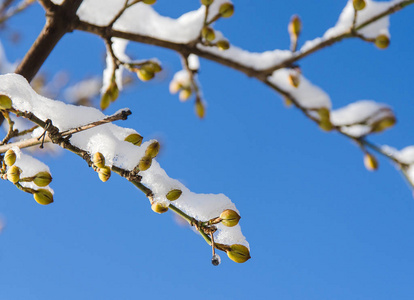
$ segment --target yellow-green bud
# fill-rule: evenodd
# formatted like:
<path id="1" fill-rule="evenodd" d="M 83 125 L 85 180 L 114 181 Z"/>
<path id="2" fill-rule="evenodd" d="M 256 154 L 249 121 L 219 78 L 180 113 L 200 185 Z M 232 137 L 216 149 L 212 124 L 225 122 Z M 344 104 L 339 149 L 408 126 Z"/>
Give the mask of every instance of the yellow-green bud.
<path id="1" fill-rule="evenodd" d="M 104 110 L 108 108 L 111 102 L 111 97 L 108 91 L 106 91 L 102 96 L 101 98 L 100 105 L 101 110 Z"/>
<path id="2" fill-rule="evenodd" d="M 154 4 L 156 1 L 157 0 L 142 0 L 143 3 L 150 5 Z"/>
<path id="3" fill-rule="evenodd" d="M 205 107 L 202 101 L 198 99 L 197 99 L 195 103 L 195 112 L 197 116 L 201 119 L 205 117 Z"/>
<path id="4" fill-rule="evenodd" d="M 159 142 L 155 141 L 156 142 L 151 143 L 147 148 L 145 152 L 145 156 L 150 156 L 148 157 L 155 158 L 158 154 L 160 149 L 160 145 Z"/>
<path id="5" fill-rule="evenodd" d="M 289 80 L 290 85 L 291 85 L 296 88 L 299 86 L 300 82 L 299 76 L 298 76 L 295 74 L 289 74 L 288 78 Z"/>
<path id="6" fill-rule="evenodd" d="M 228 50 L 230 47 L 230 45 L 228 41 L 226 40 L 219 40 L 216 45 L 217 46 L 219 50 Z"/>
<path id="7" fill-rule="evenodd" d="M 210 42 L 214 40 L 215 38 L 215 34 L 214 30 L 210 27 L 206 27 L 208 26 L 204 27 L 203 26 L 201 33 L 203 38 L 208 41 Z"/>
<path id="8" fill-rule="evenodd" d="M 53 195 L 49 190 L 45 189 L 39 189 L 33 193 L 36 202 L 42 205 L 47 205 L 53 202 Z"/>
<path id="9" fill-rule="evenodd" d="M 322 107 L 317 111 L 320 118 L 319 126 L 322 130 L 326 131 L 330 131 L 333 129 L 333 125 L 330 120 L 330 112 L 328 108 Z"/>
<path id="10" fill-rule="evenodd" d="M 157 62 L 153 61 L 149 61 L 141 66 L 140 69 L 141 69 L 145 70 L 149 72 L 156 73 L 160 72 L 162 69 L 160 65 Z"/>
<path id="11" fill-rule="evenodd" d="M 98 152 L 96 152 L 93 156 L 92 160 L 94 165 L 99 168 L 103 168 L 105 165 L 105 158 L 102 153 Z"/>
<path id="12" fill-rule="evenodd" d="M 287 97 L 283 97 L 285 106 L 288 107 L 292 106 L 293 104 L 292 100 L 291 99 Z"/>
<path id="13" fill-rule="evenodd" d="M 21 172 L 20 168 L 14 165 L 10 167 L 9 168 L 7 172 L 7 179 L 14 184 L 15 184 L 20 180 L 20 176 Z"/>
<path id="14" fill-rule="evenodd" d="M 50 173 L 45 171 L 41 172 L 38 172 L 40 173 L 36 174 L 33 180 L 33 181 L 36 185 L 40 187 L 44 187 L 48 185 L 49 185 L 52 180 L 52 177 Z"/>
<path id="15" fill-rule="evenodd" d="M 378 163 L 375 157 L 371 154 L 367 152 L 364 157 L 364 164 L 367 170 L 372 171 L 374 171 L 378 169 Z"/>
<path id="16" fill-rule="evenodd" d="M 181 196 L 182 192 L 182 191 L 178 189 L 174 189 L 170 191 L 166 194 L 166 198 L 170 201 L 174 201 L 176 200 Z"/>
<path id="17" fill-rule="evenodd" d="M 227 251 L 227 254 L 230 259 L 238 263 L 243 263 L 247 261 L 247 260 L 251 258 L 248 248 L 242 245 L 238 244 L 235 244 L 230 246 L 230 250 Z"/>
<path id="18" fill-rule="evenodd" d="M 4 110 L 12 108 L 12 101 L 9 96 L 4 95 L 0 95 L 0 110 Z"/>
<path id="19" fill-rule="evenodd" d="M 211 5 L 214 1 L 215 0 L 201 0 L 201 4 L 207 6 Z"/>
<path id="20" fill-rule="evenodd" d="M 393 126 L 396 122 L 396 118 L 393 116 L 389 116 L 377 122 L 372 125 L 372 132 L 380 132 L 388 128 Z"/>
<path id="21" fill-rule="evenodd" d="M 111 174 L 111 170 L 110 167 L 106 166 L 103 167 L 98 169 L 98 175 L 100 179 L 102 182 L 106 182 L 110 178 Z"/>
<path id="22" fill-rule="evenodd" d="M 220 215 L 221 220 L 222 219 L 221 223 L 225 226 L 230 227 L 237 225 L 240 219 L 241 218 L 239 214 L 233 210 L 227 209 L 228 210 L 224 210 Z"/>
<path id="23" fill-rule="evenodd" d="M 16 154 L 12 149 L 8 149 L 10 150 L 7 150 L 4 157 L 4 161 L 7 166 L 13 166 L 16 160 Z"/>
<path id="24" fill-rule="evenodd" d="M 301 31 L 302 26 L 301 21 L 299 17 L 300 16 L 294 15 L 291 19 L 291 20 L 288 26 L 288 32 L 292 35 L 297 38 L 299 35 Z"/>
<path id="25" fill-rule="evenodd" d="M 138 169 L 141 171 L 145 171 L 145 170 L 149 169 L 152 163 L 152 158 L 150 156 L 146 156 L 146 155 L 142 157 L 138 165 Z"/>
<path id="26" fill-rule="evenodd" d="M 143 68 L 142 69 L 138 69 L 136 73 L 138 77 L 141 81 L 148 81 L 154 78 L 155 74 L 154 72 Z"/>
<path id="27" fill-rule="evenodd" d="M 140 146 L 142 142 L 143 138 L 141 135 L 134 133 L 129 135 L 125 138 L 125 141 L 129 142 L 135 145 Z"/>
<path id="28" fill-rule="evenodd" d="M 112 82 L 108 89 L 108 93 L 110 97 L 111 102 L 113 102 L 118 98 L 119 94 L 119 89 L 115 81 L 112 81 Z"/>
<path id="29" fill-rule="evenodd" d="M 380 49 L 385 49 L 389 46 L 390 42 L 390 40 L 388 36 L 384 34 L 381 34 L 377 36 L 375 40 L 375 45 Z"/>
<path id="30" fill-rule="evenodd" d="M 184 88 L 180 91 L 179 95 L 179 99 L 182 101 L 185 101 L 189 99 L 192 94 L 192 90 L 189 88 Z"/>
<path id="31" fill-rule="evenodd" d="M 224 3 L 220 6 L 219 11 L 220 15 L 225 18 L 228 18 L 232 16 L 234 12 L 234 5 L 231 3 Z"/>
<path id="32" fill-rule="evenodd" d="M 151 209 L 155 212 L 160 214 L 165 212 L 168 211 L 168 207 L 163 204 L 156 202 L 155 202 L 151 205 Z"/>
<path id="33" fill-rule="evenodd" d="M 353 6 L 356 11 L 358 11 L 364 9 L 366 5 L 365 0 L 353 0 Z"/>

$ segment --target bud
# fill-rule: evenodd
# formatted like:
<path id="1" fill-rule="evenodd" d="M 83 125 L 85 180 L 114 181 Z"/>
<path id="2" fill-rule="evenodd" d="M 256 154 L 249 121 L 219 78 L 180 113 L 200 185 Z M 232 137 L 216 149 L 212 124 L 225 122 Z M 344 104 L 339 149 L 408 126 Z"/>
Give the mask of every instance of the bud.
<path id="1" fill-rule="evenodd" d="M 230 47 L 230 45 L 228 41 L 226 40 L 219 40 L 216 44 L 219 50 L 225 51 L 223 50 L 228 50 Z"/>
<path id="2" fill-rule="evenodd" d="M 180 101 L 185 101 L 189 99 L 192 94 L 192 92 L 191 88 L 184 88 L 180 91 L 179 96 Z"/>
<path id="3" fill-rule="evenodd" d="M 152 162 L 152 158 L 150 156 L 146 156 L 146 155 L 142 157 L 138 165 L 138 169 L 141 171 L 144 171 L 150 168 Z"/>
<path id="4" fill-rule="evenodd" d="M 110 86 L 109 87 L 107 91 L 111 102 L 113 102 L 118 98 L 119 94 L 119 89 L 115 81 L 112 81 Z"/>
<path id="5" fill-rule="evenodd" d="M 201 4 L 207 6 L 211 5 L 214 1 L 215 0 L 201 0 Z"/>
<path id="6" fill-rule="evenodd" d="M 111 102 L 111 97 L 108 91 L 106 91 L 102 96 L 101 98 L 100 105 L 101 110 L 104 110 L 108 108 Z"/>
<path id="7" fill-rule="evenodd" d="M 214 30 L 210 27 L 206 27 L 208 26 L 202 28 L 201 34 L 204 39 L 210 42 L 214 40 L 215 38 L 215 34 Z"/>
<path id="8" fill-rule="evenodd" d="M 7 179 L 14 184 L 16 184 L 20 179 L 21 169 L 14 165 L 10 167 L 9 168 L 7 172 Z"/>
<path id="9" fill-rule="evenodd" d="M 365 8 L 366 4 L 364 0 L 353 0 L 353 6 L 356 11 L 357 11 L 361 10 Z"/>
<path id="10" fill-rule="evenodd" d="M 174 201 L 178 199 L 181 196 L 182 192 L 181 190 L 177 189 L 172 189 L 174 190 L 170 190 L 166 195 L 166 198 L 170 201 Z"/>
<path id="11" fill-rule="evenodd" d="M 221 262 L 221 259 L 219 255 L 215 254 L 214 254 L 211 261 L 214 266 L 218 266 Z"/>
<path id="12" fill-rule="evenodd" d="M 38 189 L 38 190 L 34 192 L 34 198 L 36 202 L 42 205 L 47 205 L 53 202 L 53 195 L 49 190 L 45 189 Z"/>
<path id="13" fill-rule="evenodd" d="M 225 18 L 228 18 L 232 16 L 234 12 L 234 8 L 233 4 L 229 3 L 224 3 L 220 6 L 219 11 L 220 15 Z"/>
<path id="14" fill-rule="evenodd" d="M 125 141 L 129 142 L 137 146 L 140 146 L 142 142 L 143 138 L 141 135 L 134 133 L 135 134 L 131 134 L 127 136 L 124 140 Z"/>
<path id="15" fill-rule="evenodd" d="M 299 16 L 295 15 L 293 16 L 292 16 L 291 20 L 288 26 L 288 31 L 290 34 L 291 35 L 297 38 L 299 35 L 300 34 L 302 25 Z"/>
<path id="16" fill-rule="evenodd" d="M 154 202 L 151 206 L 151 209 L 155 212 L 160 214 L 165 212 L 168 211 L 168 207 L 163 204 L 158 202 Z"/>
<path id="17" fill-rule="evenodd" d="M 169 90 L 171 94 L 175 94 L 176 93 L 182 89 L 182 85 L 178 81 L 172 80 L 174 81 L 171 81 L 169 86 Z"/>
<path id="18" fill-rule="evenodd" d="M 0 110 L 4 110 L 12 108 L 12 101 L 9 96 L 4 95 L 0 95 Z"/>
<path id="19" fill-rule="evenodd" d="M 138 77 L 141 81 L 148 81 L 155 77 L 155 73 L 152 71 L 150 71 L 146 69 L 142 68 L 140 69 L 138 69 L 136 73 Z"/>
<path id="20" fill-rule="evenodd" d="M 247 261 L 247 260 L 251 258 L 248 248 L 242 245 L 238 244 L 235 244 L 230 246 L 230 250 L 227 251 L 227 254 L 230 259 L 238 263 L 243 263 Z"/>
<path id="21" fill-rule="evenodd" d="M 288 107 L 292 106 L 293 104 L 292 100 L 291 99 L 287 97 L 283 97 L 285 106 Z"/>
<path id="22" fill-rule="evenodd" d="M 385 49 L 389 46 L 390 42 L 390 40 L 388 36 L 384 34 L 381 34 L 377 36 L 375 40 L 375 45 L 380 49 Z"/>
<path id="23" fill-rule="evenodd" d="M 388 116 L 381 120 L 380 120 L 372 125 L 372 132 L 380 132 L 388 128 L 393 126 L 396 122 L 396 118 L 393 116 Z"/>
<path id="24" fill-rule="evenodd" d="M 99 168 L 103 168 L 105 165 L 105 158 L 102 153 L 98 152 L 96 152 L 93 156 L 92 161 L 95 166 Z"/>
<path id="25" fill-rule="evenodd" d="M 151 158 L 155 158 L 158 154 L 159 153 L 160 145 L 158 141 L 154 141 L 156 142 L 151 143 L 147 148 L 145 152 L 145 155 L 151 157 Z"/>
<path id="26" fill-rule="evenodd" d="M 375 157 L 371 154 L 367 152 L 364 157 L 364 164 L 367 170 L 372 171 L 374 171 L 378 169 L 378 163 Z"/>
<path id="27" fill-rule="evenodd" d="M 298 87 L 300 83 L 299 76 L 298 76 L 295 74 L 289 74 L 288 78 L 289 80 L 290 85 L 291 85 L 296 88 Z"/>
<path id="28" fill-rule="evenodd" d="M 50 173 L 45 171 L 41 172 L 38 172 L 40 173 L 36 174 L 33 180 L 33 181 L 36 185 L 40 187 L 44 187 L 48 185 L 49 185 L 52 180 L 52 177 Z"/>
<path id="29" fill-rule="evenodd" d="M 15 152 L 11 149 L 7 150 L 4 157 L 4 161 L 7 166 L 13 166 L 16 160 L 16 156 Z"/>
<path id="30" fill-rule="evenodd" d="M 143 3 L 150 5 L 154 4 L 156 1 L 157 0 L 142 0 Z"/>
<path id="31" fill-rule="evenodd" d="M 320 118 L 319 126 L 322 130 L 327 131 L 331 131 L 333 128 L 333 126 L 330 120 L 330 112 L 328 108 L 322 107 L 317 111 Z"/>
<path id="32" fill-rule="evenodd" d="M 205 117 L 205 107 L 203 103 L 200 99 L 197 99 L 195 103 L 195 111 L 197 116 L 201 119 Z"/>
<path id="33" fill-rule="evenodd" d="M 102 182 L 106 182 L 110 178 L 111 174 L 111 170 L 110 167 L 106 166 L 103 167 L 98 169 L 98 175 L 100 179 Z"/>
<path id="34" fill-rule="evenodd" d="M 240 217 L 238 213 L 233 210 L 227 209 L 228 210 L 224 210 L 220 215 L 221 220 L 222 219 L 221 223 L 225 226 L 230 227 L 237 225 L 241 217 Z"/>

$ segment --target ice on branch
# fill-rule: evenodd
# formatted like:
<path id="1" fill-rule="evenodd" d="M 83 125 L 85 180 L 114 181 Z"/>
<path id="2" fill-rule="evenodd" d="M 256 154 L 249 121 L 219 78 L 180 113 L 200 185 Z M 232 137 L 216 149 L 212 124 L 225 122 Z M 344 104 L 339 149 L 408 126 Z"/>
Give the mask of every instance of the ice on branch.
<path id="1" fill-rule="evenodd" d="M 380 148 L 386 153 L 386 154 L 394 158 L 401 163 L 406 165 L 405 173 L 407 177 L 407 179 L 412 183 L 410 184 L 414 184 L 414 146 L 408 146 L 400 150 L 398 150 L 392 147 L 385 145 Z"/>
<path id="2" fill-rule="evenodd" d="M 329 95 L 320 88 L 314 85 L 310 82 L 302 75 L 298 74 L 299 85 L 296 87 L 292 85 L 289 79 L 289 75 L 291 74 L 291 69 L 279 69 L 272 74 L 268 79 L 272 84 L 274 84 L 284 91 L 288 93 L 296 99 L 301 107 L 308 109 L 331 108 L 331 101 Z"/>
<path id="3" fill-rule="evenodd" d="M 122 83 L 124 67 L 123 65 L 116 66 L 114 60 L 113 56 L 109 50 L 107 50 L 106 63 L 106 67 L 103 73 L 103 82 L 101 92 L 103 94 L 109 89 L 114 79 L 119 90 L 122 90 L 123 86 L 123 81 Z M 113 53 L 116 57 L 124 62 L 129 62 L 130 58 L 125 54 L 126 46 L 127 48 L 128 41 L 123 39 L 117 38 L 112 38 L 111 42 L 113 43 L 111 45 Z M 115 78 L 112 77 L 115 75 Z"/>
<path id="4" fill-rule="evenodd" d="M 354 137 L 359 137 L 364 136 L 372 132 L 379 132 L 393 125 L 396 121 L 394 114 L 389 106 L 369 100 L 361 100 L 331 112 L 331 120 L 332 124 L 341 127 L 341 131 Z"/>
<path id="5" fill-rule="evenodd" d="M 60 132 L 101 120 L 106 117 L 102 112 L 94 108 L 72 105 L 46 98 L 37 94 L 22 76 L 15 74 L 0 75 L 0 94 L 6 95 L 12 99 L 13 109 L 32 113 L 42 120 L 51 119 L 54 126 L 58 128 Z M 107 124 L 91 128 L 74 134 L 70 139 L 71 144 L 87 152 L 92 156 L 99 152 L 104 156 L 105 167 L 117 167 L 129 171 L 134 170 L 142 158 L 149 155 L 147 149 L 154 141 L 148 141 L 140 145 L 125 141 L 126 137 L 137 132 L 131 129 L 123 128 L 108 122 Z M 142 178 L 142 183 L 152 190 L 152 200 L 169 206 L 170 202 L 166 197 L 167 193 L 174 189 L 180 189 L 183 193 L 173 204 L 190 216 L 202 221 L 207 221 L 212 218 L 216 218 L 226 209 L 232 209 L 236 211 L 235 205 L 224 195 L 202 194 L 197 194 L 190 191 L 180 182 L 170 178 L 154 159 L 151 165 L 146 171 L 140 171 L 139 174 Z M 218 228 L 216 242 L 227 245 L 240 244 L 249 246 L 241 231 L 240 226 L 228 227 L 218 224 Z M 30 175 L 41 167 L 32 167 L 26 172 Z M 38 137 L 43 129 L 33 132 L 33 137 Z M 47 168 L 42 165 L 43 169 Z"/>

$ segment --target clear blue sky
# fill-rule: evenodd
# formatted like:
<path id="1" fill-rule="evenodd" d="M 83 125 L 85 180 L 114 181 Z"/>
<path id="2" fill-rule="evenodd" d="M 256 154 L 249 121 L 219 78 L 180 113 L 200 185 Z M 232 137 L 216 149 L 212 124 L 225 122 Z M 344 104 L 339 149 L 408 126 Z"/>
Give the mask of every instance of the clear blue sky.
<path id="1" fill-rule="evenodd" d="M 158 138 L 164 146 L 158 160 L 171 177 L 179 179 L 197 193 L 224 193 L 235 202 L 242 215 L 240 224 L 251 246 L 252 259 L 244 264 L 233 263 L 221 252 L 222 264 L 216 268 L 210 264 L 211 248 L 197 235 L 176 223 L 171 213 L 160 215 L 151 212 L 148 200 L 130 183 L 114 175 L 105 185 L 82 160 L 67 152 L 55 157 L 40 156 L 51 167 L 56 202 L 46 207 L 36 204 L 31 196 L 20 192 L 9 182 L 1 181 L 0 213 L 6 221 L 6 227 L 0 237 L 0 300 L 97 299 L 277 299 L 285 300 L 356 299 L 414 299 L 414 200 L 410 189 L 393 166 L 380 157 L 380 170 L 372 174 L 364 169 L 360 149 L 335 133 L 324 133 L 294 109 L 286 109 L 279 96 L 258 82 L 232 70 L 207 61 L 201 60 L 200 78 L 208 105 L 207 118 L 201 121 L 195 117 L 191 103 L 182 103 L 168 93 L 168 82 L 180 67 L 180 59 L 175 53 L 143 45 L 130 45 L 127 52 L 135 58 L 159 57 L 165 68 L 165 78 L 128 88 L 107 112 L 111 113 L 128 106 L 134 113 L 123 125 L 134 128 L 147 139 Z M 395 109 L 398 121 L 394 129 L 371 138 L 375 142 L 402 148 L 414 143 L 413 125 L 414 97 L 412 86 L 414 63 L 413 6 L 391 16 L 391 46 L 382 52 L 370 44 L 357 40 L 346 41 L 312 55 L 300 63 L 305 76 L 330 94 L 334 109 L 361 99 L 370 99 L 389 104 Z M 234 44 L 252 51 L 289 47 L 287 24 L 292 14 L 299 14 L 304 22 L 302 42 L 322 35 L 326 29 L 334 25 L 346 1 L 304 1 L 238 0 L 234 17 L 216 24 Z M 97 37 L 76 31 L 61 41 L 42 69 L 51 76 L 61 69 L 69 71 L 73 81 L 102 72 L 105 46 Z M 7 42 L 10 31 L 0 34 L 9 58 L 12 62 L 22 57 L 42 27 L 44 21 L 42 8 L 36 6 L 10 23 L 10 29 L 22 32 L 22 41 L 16 46 Z M 174 16 L 199 6 L 196 0 L 166 1 L 159 0 L 155 7 L 164 14 Z"/>

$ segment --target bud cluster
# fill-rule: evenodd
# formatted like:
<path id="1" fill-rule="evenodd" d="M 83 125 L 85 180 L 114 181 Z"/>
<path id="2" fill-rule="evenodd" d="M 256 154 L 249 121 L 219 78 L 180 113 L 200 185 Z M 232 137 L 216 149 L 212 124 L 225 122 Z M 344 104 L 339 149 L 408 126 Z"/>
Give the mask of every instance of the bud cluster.
<path id="1" fill-rule="evenodd" d="M 100 104 L 100 108 L 103 110 L 104 110 L 109 107 L 110 103 L 115 101 L 118 98 L 119 94 L 119 89 L 115 81 L 115 77 L 114 79 L 113 77 L 110 84 L 104 93 L 101 98 Z"/>
<path id="2" fill-rule="evenodd" d="M 148 61 L 139 64 L 135 64 L 131 65 L 130 70 L 134 71 L 137 75 L 138 78 L 142 81 L 148 81 L 154 78 L 155 74 L 161 72 L 162 68 L 158 62 L 152 61 Z"/>
<path id="3" fill-rule="evenodd" d="M 102 153 L 98 152 L 97 152 L 93 155 L 92 160 L 94 167 L 95 170 L 98 174 L 99 179 L 103 182 L 104 182 L 108 181 L 111 175 L 111 169 L 110 167 L 105 165 L 105 158 Z"/>
<path id="4" fill-rule="evenodd" d="M 47 189 L 34 189 L 23 186 L 21 183 L 30 182 L 34 183 L 37 187 L 46 187 L 52 182 L 52 177 L 50 173 L 46 171 L 42 171 L 33 176 L 29 177 L 21 177 L 22 169 L 15 165 L 17 159 L 17 155 L 13 149 L 8 149 L 4 155 L 3 160 L 2 167 L 0 171 L 2 179 L 10 181 L 20 189 L 28 193 L 33 194 L 35 201 L 40 204 L 45 205 L 49 204 L 53 202 L 53 195 L 51 191 Z"/>

